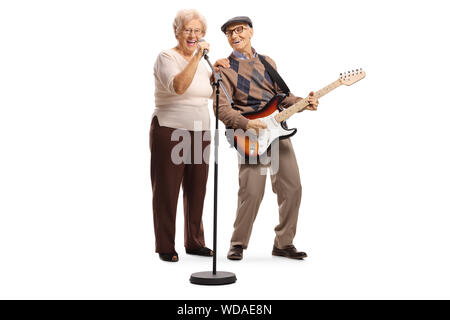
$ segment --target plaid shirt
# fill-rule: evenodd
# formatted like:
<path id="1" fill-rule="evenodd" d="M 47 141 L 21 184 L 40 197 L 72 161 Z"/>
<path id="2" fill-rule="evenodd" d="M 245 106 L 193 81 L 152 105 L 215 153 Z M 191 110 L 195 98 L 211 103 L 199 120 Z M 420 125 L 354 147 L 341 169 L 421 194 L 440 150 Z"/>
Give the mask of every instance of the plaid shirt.
<path id="1" fill-rule="evenodd" d="M 244 112 L 255 111 L 261 110 L 272 98 L 277 93 L 282 93 L 282 90 L 277 85 L 273 83 L 270 76 L 261 62 L 255 50 L 253 48 L 254 56 L 249 59 L 244 55 L 238 52 L 234 52 L 228 57 L 230 64 L 230 68 L 220 68 L 222 79 L 222 83 L 234 102 L 234 109 L 232 108 L 225 95 L 222 91 L 220 92 L 219 103 L 219 119 L 224 123 L 226 127 L 245 129 L 249 120 L 240 114 Z M 281 107 L 286 108 L 303 99 L 290 94 L 281 102 Z M 265 55 L 266 60 L 276 69 L 275 61 Z"/>

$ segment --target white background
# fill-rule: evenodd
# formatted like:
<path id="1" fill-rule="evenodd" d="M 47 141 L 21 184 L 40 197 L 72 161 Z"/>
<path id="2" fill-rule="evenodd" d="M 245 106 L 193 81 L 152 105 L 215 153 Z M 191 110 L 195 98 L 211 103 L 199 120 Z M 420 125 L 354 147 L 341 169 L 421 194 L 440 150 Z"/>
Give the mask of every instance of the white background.
<path id="1" fill-rule="evenodd" d="M 449 215 L 449 107 L 447 91 L 449 70 L 448 11 L 445 1 L 261 1 L 171 1 L 1 1 L 0 11 L 0 298 L 7 299 L 289 299 L 450 298 Z M 253 44 L 257 51 L 272 57 L 292 91 L 301 97 L 334 81 L 342 71 L 363 67 L 368 77 L 350 87 L 341 87 L 321 100 L 319 112 L 304 112 L 288 122 L 300 131 L 292 140 L 297 155 L 303 187 L 303 197 L 295 245 L 310 255 L 304 262 L 271 257 L 277 214 L 276 198 L 267 180 L 266 192 L 244 260 L 236 263 L 226 259 L 236 209 L 237 169 L 235 153 L 227 147 L 221 133 L 219 180 L 219 222 L 218 269 L 237 273 L 238 283 L 223 287 L 202 287 L 189 284 L 190 273 L 212 269 L 211 259 L 188 256 L 184 253 L 182 201 L 179 206 L 176 243 L 181 262 L 171 264 L 162 262 L 154 252 L 148 137 L 154 94 L 153 65 L 158 52 L 176 45 L 171 25 L 178 9 L 196 8 L 207 17 L 212 60 L 228 56 L 230 48 L 219 26 L 230 17 L 246 14 L 253 19 L 255 30 Z M 207 245 L 212 246 L 213 172 L 211 168 L 204 214 Z"/>

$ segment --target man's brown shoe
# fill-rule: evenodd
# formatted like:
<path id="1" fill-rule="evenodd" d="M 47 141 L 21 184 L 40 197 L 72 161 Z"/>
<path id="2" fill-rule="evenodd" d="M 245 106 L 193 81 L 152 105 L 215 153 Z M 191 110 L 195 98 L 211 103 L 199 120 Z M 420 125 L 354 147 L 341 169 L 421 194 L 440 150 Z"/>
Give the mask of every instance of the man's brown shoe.
<path id="1" fill-rule="evenodd" d="M 307 257 L 307 254 L 304 252 L 300 252 L 294 247 L 296 246 L 291 245 L 284 249 L 280 249 L 274 246 L 273 248 L 272 255 L 276 256 L 287 257 L 287 258 L 301 260 Z"/>
<path id="2" fill-rule="evenodd" d="M 230 260 L 242 260 L 243 256 L 243 247 L 239 245 L 235 245 L 237 246 L 231 246 L 228 253 L 227 258 Z"/>

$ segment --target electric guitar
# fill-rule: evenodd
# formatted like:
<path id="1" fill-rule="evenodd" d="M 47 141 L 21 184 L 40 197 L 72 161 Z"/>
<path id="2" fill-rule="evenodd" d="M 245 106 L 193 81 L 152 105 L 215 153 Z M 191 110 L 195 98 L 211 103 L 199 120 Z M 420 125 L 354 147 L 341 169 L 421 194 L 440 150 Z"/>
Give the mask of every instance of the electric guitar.
<path id="1" fill-rule="evenodd" d="M 265 154 L 274 140 L 286 138 L 293 136 L 298 130 L 294 128 L 290 129 L 287 127 L 286 120 L 294 114 L 306 108 L 309 104 L 306 99 L 302 100 L 288 108 L 283 110 L 280 106 L 280 104 L 286 96 L 285 94 L 276 94 L 262 109 L 258 111 L 242 113 L 243 116 L 251 120 L 258 119 L 267 125 L 267 129 L 260 129 L 258 135 L 252 130 L 245 131 L 238 129 L 233 131 L 233 133 L 227 133 L 228 140 L 237 150 L 241 155 L 247 158 L 256 158 Z M 341 74 L 339 78 L 327 86 L 314 93 L 315 97 L 320 98 L 340 86 L 345 85 L 349 86 L 364 78 L 366 74 L 362 69 L 357 69 Z"/>

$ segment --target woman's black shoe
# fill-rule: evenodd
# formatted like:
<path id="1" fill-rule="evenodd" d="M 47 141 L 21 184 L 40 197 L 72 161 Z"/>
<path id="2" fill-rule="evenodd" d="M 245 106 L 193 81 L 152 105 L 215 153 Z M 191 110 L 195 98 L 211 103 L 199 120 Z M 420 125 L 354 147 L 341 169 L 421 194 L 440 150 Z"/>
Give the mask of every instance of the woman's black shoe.
<path id="1" fill-rule="evenodd" d="M 203 248 L 191 249 L 186 248 L 186 253 L 188 254 L 195 255 L 204 256 L 208 257 L 213 256 L 214 252 L 210 249 L 206 247 L 201 247 Z"/>
<path id="2" fill-rule="evenodd" d="M 159 256 L 161 260 L 169 262 L 178 262 L 178 255 L 175 251 L 175 253 L 168 253 L 170 254 L 163 253 L 159 253 Z"/>

